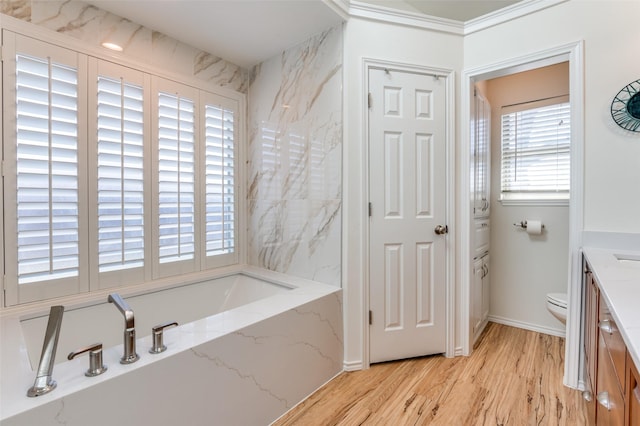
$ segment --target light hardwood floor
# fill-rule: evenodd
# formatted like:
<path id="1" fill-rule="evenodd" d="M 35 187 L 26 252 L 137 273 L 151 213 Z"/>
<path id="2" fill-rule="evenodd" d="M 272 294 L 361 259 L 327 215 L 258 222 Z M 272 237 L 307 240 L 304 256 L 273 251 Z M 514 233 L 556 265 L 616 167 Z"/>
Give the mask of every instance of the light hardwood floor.
<path id="1" fill-rule="evenodd" d="M 586 425 L 586 407 L 580 392 L 563 386 L 564 340 L 556 337 L 493 323 L 489 323 L 471 356 L 448 359 L 442 356 L 424 357 L 401 361 L 376 364 L 367 370 L 343 373 L 320 389 L 276 422 L 276 426 L 293 425 L 449 425 Z"/>

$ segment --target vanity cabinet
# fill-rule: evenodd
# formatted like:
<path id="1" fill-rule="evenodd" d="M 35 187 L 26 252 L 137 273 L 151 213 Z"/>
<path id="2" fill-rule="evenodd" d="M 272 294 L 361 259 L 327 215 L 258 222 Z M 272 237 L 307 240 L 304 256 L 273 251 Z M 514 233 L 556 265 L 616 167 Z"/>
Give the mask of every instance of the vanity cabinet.
<path id="1" fill-rule="evenodd" d="M 584 332 L 583 336 L 586 372 L 587 376 L 585 382 L 587 388 L 584 393 L 587 404 L 589 424 L 594 426 L 596 422 L 596 402 L 595 398 L 596 390 L 596 378 L 598 355 L 598 347 L 599 291 L 592 274 L 585 261 L 584 266 L 584 284 L 583 288 L 585 313 L 583 320 L 584 328 Z"/>
<path id="2" fill-rule="evenodd" d="M 626 354 L 627 359 L 626 364 L 628 366 L 627 371 L 626 383 L 627 387 L 626 392 L 626 398 L 628 408 L 626 412 L 625 423 L 630 426 L 640 426 L 640 374 L 637 369 L 628 353 Z"/>
<path id="3" fill-rule="evenodd" d="M 601 319 L 600 324 L 600 328 L 598 346 L 597 382 L 596 386 L 597 392 L 596 399 L 597 403 L 596 410 L 596 421 L 598 426 L 623 426 L 625 417 L 624 380 L 619 380 L 619 374 L 614 361 L 615 355 L 609 347 L 606 342 L 616 338 L 613 336 L 606 336 L 610 334 L 608 328 L 609 324 L 603 323 Z M 622 368 L 624 369 L 624 354 L 623 352 Z"/>
<path id="4" fill-rule="evenodd" d="M 583 301 L 584 305 L 583 334 L 586 376 L 585 383 L 587 388 L 583 394 L 587 402 L 588 410 L 589 424 L 600 426 L 640 426 L 640 375 L 627 350 L 622 335 L 607 303 L 600 293 L 600 288 L 588 263 L 584 262 Z"/>

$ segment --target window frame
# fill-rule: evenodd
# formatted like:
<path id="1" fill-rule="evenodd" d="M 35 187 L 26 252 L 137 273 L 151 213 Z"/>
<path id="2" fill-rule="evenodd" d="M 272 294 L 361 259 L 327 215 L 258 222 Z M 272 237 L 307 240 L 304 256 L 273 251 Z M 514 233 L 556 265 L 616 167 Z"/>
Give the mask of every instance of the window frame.
<path id="1" fill-rule="evenodd" d="M 500 189 L 499 202 L 503 205 L 528 205 L 551 206 L 564 206 L 569 205 L 570 193 L 570 189 L 563 191 L 503 191 L 504 153 L 503 124 L 503 116 L 511 114 L 546 107 L 568 103 L 569 111 L 571 116 L 569 95 L 560 95 L 541 100 L 533 101 L 510 106 L 503 107 L 501 112 L 499 124 L 501 129 L 500 134 Z M 569 166 L 568 175 L 570 180 L 571 168 L 571 159 L 569 156 Z M 569 147 L 571 143 L 571 139 L 569 135 Z"/>
<path id="2" fill-rule="evenodd" d="M 97 84 L 90 82 L 91 68 L 102 62 L 116 68 L 129 68 L 135 73 L 145 74 L 145 108 L 148 103 L 151 108 L 146 108 L 145 115 L 150 117 L 155 108 L 151 99 L 153 91 L 146 88 L 152 86 L 153 79 L 165 79 L 219 99 L 224 103 L 229 102 L 235 107 L 234 136 L 235 166 L 234 170 L 235 216 L 235 246 L 232 255 L 221 255 L 213 261 L 202 261 L 194 268 L 182 270 L 183 275 L 154 273 L 154 264 L 158 260 L 146 253 L 152 251 L 155 239 L 153 234 L 153 201 L 145 201 L 145 253 L 144 278 L 131 281 L 126 269 L 120 273 L 98 273 L 96 211 L 97 187 L 93 187 L 97 173 L 93 166 L 95 162 L 84 160 L 96 152 L 95 146 L 89 147 L 91 127 L 95 129 L 94 119 L 86 115 L 80 120 L 79 137 L 82 141 L 79 165 L 83 167 L 79 177 L 79 200 L 84 211 L 79 218 L 81 248 L 79 252 L 82 257 L 77 285 L 63 291 L 46 281 L 30 287 L 41 287 L 30 291 L 10 278 L 17 270 L 16 251 L 9 248 L 17 246 L 15 238 L 5 228 L 17 218 L 17 211 L 13 213 L 13 219 L 5 215 L 5 224 L 0 231 L 3 238 L 2 256 L 4 272 L 2 276 L 4 292 L 0 295 L 0 310 L 11 306 L 38 303 L 46 303 L 48 299 L 75 295 L 93 299 L 92 292 L 115 287 L 125 288 L 143 285 L 146 289 L 159 285 L 164 286 L 216 276 L 232 268 L 234 270 L 246 262 L 245 205 L 244 171 L 237 166 L 244 163 L 246 130 L 246 95 L 196 78 L 165 71 L 149 65 L 137 62 L 120 54 L 107 53 L 101 49 L 88 46 L 84 42 L 13 19 L 3 20 L 0 24 L 3 40 L 3 85 L 2 104 L 11 104 L 15 98 L 15 79 L 5 79 L 11 71 L 15 76 L 15 54 L 18 49 L 10 47 L 14 38 L 24 38 L 46 47 L 47 52 L 60 49 L 79 56 L 81 62 L 78 68 L 86 82 L 79 83 L 78 100 L 84 102 L 78 109 L 82 114 L 89 109 L 89 93 L 95 106 L 97 94 L 92 92 Z M 9 160 L 16 157 L 7 156 L 7 147 L 14 145 L 16 124 L 14 108 L 5 108 L 2 118 L 3 122 L 3 174 L 16 176 L 16 163 Z M 154 144 L 145 141 L 145 195 L 152 198 L 154 177 L 154 167 L 151 153 L 154 149 Z M 16 191 L 10 189 L 10 179 L 5 178 L 1 191 L 3 207 L 15 206 Z M 204 243 L 196 247 L 196 256 L 206 259 Z M 200 109 L 200 94 L 195 100 L 195 109 Z M 196 127 L 195 138 L 205 131 L 200 127 Z M 147 129 L 145 139 L 150 139 L 153 132 Z M 147 118 L 145 125 L 153 126 L 153 119 Z M 198 152 L 196 147 L 196 163 L 202 163 Z M 196 226 L 201 226 L 200 220 L 196 218 Z"/>

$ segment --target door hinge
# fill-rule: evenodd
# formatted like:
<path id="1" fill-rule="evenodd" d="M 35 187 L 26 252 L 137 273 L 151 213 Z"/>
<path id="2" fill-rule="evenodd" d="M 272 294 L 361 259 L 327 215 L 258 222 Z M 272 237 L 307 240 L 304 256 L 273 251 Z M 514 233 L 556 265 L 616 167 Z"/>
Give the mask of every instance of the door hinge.
<path id="1" fill-rule="evenodd" d="M 368 214 L 370 218 L 372 215 L 372 204 L 373 203 L 369 202 L 368 207 Z"/>
<path id="2" fill-rule="evenodd" d="M 372 325 L 372 321 L 373 315 L 371 310 L 369 310 L 368 315 L 369 326 L 370 325 Z"/>
<path id="3" fill-rule="evenodd" d="M 371 108 L 372 104 L 372 95 L 369 91 L 367 99 L 368 107 L 369 108 Z"/>

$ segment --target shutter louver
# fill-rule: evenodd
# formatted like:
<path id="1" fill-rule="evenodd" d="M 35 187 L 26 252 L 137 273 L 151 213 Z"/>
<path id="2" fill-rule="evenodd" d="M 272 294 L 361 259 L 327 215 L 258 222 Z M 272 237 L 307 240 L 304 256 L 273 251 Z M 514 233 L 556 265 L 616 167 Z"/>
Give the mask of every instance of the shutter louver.
<path id="1" fill-rule="evenodd" d="M 159 263 L 165 263 L 193 259 L 195 252 L 195 174 L 194 101 L 175 95 L 160 92 L 158 100 L 158 128 L 159 216 Z"/>
<path id="2" fill-rule="evenodd" d="M 501 187 L 503 194 L 517 192 L 522 193 L 555 194 L 563 193 L 568 196 L 570 184 L 570 103 L 553 105 L 502 115 L 502 166 Z"/>
<path id="3" fill-rule="evenodd" d="M 206 255 L 211 256 L 221 254 L 232 253 L 235 248 L 235 211 L 234 202 L 235 198 L 234 187 L 234 117 L 233 111 L 217 106 L 206 105 L 205 109 L 206 191 Z"/>
<path id="4" fill-rule="evenodd" d="M 144 187 L 143 140 L 144 136 L 143 109 L 143 91 L 142 87 L 125 82 L 121 79 L 113 79 L 100 76 L 98 79 L 97 108 L 98 166 L 98 254 L 99 271 L 103 272 L 140 267 L 144 265 Z"/>
<path id="5" fill-rule="evenodd" d="M 48 59 L 37 58 L 19 54 L 16 58 L 16 66 L 17 190 L 18 283 L 22 284 L 47 280 L 79 276 L 79 249 L 78 142 L 78 78 L 76 69 L 55 63 Z"/>

